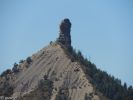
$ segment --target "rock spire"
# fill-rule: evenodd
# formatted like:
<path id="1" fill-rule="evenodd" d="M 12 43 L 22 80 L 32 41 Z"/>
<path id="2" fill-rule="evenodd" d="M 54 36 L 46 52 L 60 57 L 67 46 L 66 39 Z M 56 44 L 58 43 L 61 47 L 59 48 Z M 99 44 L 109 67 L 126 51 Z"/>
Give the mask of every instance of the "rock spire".
<path id="1" fill-rule="evenodd" d="M 57 41 L 67 47 L 70 47 L 71 45 L 71 37 L 70 33 L 71 29 L 71 23 L 69 19 L 67 18 L 66 18 L 63 20 L 62 21 L 59 27 L 60 27 L 60 31 L 59 36 L 57 40 Z"/>

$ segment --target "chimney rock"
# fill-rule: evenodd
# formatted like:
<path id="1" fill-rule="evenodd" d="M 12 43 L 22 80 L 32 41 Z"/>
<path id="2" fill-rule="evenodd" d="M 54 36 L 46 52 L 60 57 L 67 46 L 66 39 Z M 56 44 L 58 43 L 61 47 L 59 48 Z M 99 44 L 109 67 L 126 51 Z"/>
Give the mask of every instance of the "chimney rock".
<path id="1" fill-rule="evenodd" d="M 67 18 L 66 18 L 63 20 L 62 21 L 60 25 L 60 29 L 59 38 L 58 37 L 57 41 L 67 47 L 67 48 L 71 46 L 71 37 L 70 33 L 71 29 L 71 23 L 69 19 Z"/>

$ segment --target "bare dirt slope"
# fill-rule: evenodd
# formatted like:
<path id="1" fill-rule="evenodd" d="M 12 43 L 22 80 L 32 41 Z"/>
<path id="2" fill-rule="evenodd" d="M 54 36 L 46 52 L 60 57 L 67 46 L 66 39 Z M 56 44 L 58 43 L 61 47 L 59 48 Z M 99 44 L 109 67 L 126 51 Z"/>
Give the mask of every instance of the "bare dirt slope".
<path id="1" fill-rule="evenodd" d="M 35 90 L 36 86 L 37 88 L 38 81 L 42 79 L 44 75 L 47 75 L 49 80 L 53 81 L 53 89 L 52 93 L 51 100 L 55 100 L 56 97 L 61 89 L 63 90 L 60 92 L 66 92 L 66 88 L 68 97 L 72 100 L 85 100 L 85 95 L 92 99 L 93 100 L 105 100 L 101 96 L 97 94 L 95 89 L 93 86 L 86 77 L 82 69 L 81 65 L 77 62 L 72 62 L 71 59 L 68 58 L 61 46 L 55 43 L 54 43 L 50 45 L 37 52 L 37 53 L 31 56 L 32 60 L 32 62 L 28 69 L 24 69 L 17 75 L 16 76 L 14 93 L 13 94 L 14 97 L 23 96 L 30 93 Z M 23 65 L 24 64 L 20 65 L 23 66 Z M 101 98 L 103 99 L 100 99 Z"/>

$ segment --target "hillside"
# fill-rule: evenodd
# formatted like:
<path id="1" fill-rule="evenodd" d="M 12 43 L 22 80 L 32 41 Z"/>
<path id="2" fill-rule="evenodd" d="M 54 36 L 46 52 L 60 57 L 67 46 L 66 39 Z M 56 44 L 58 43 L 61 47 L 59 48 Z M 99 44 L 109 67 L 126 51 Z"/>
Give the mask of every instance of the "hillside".
<path id="1" fill-rule="evenodd" d="M 35 54 L 31 56 L 32 61 L 28 67 L 29 68 L 25 68 L 26 61 L 19 65 L 19 72 L 15 73 L 11 73 L 9 76 L 13 75 L 14 80 L 11 80 L 14 82 L 12 82 L 14 86 L 12 97 L 22 97 L 25 95 L 29 94 L 37 88 L 39 80 L 40 81 L 46 74 L 48 78 L 48 79 L 52 81 L 53 83 L 53 88 L 51 96 L 51 100 L 55 100 L 56 96 L 62 95 L 62 93 L 68 97 L 66 98 L 70 98 L 73 100 L 84 100 L 85 96 L 91 94 L 92 100 L 96 99 L 97 100 L 98 100 L 103 97 L 102 96 L 97 94 L 97 92 L 94 87 L 86 77 L 79 62 L 72 62 L 61 47 L 60 45 L 54 43 L 44 48 Z M 61 91 L 61 95 L 60 93 Z"/>
<path id="2" fill-rule="evenodd" d="M 69 20 L 70 19 L 65 19 L 61 22 L 60 29 L 59 38 L 54 42 L 50 42 L 50 44 L 31 56 L 29 58 L 28 56 L 26 60 L 20 60 L 19 64 L 15 63 L 12 69 L 8 69 L 1 74 L 0 77 L 0 100 L 6 99 L 10 97 L 11 100 L 15 98 L 18 100 L 133 100 L 133 91 L 132 86 L 127 87 L 126 83 L 122 85 L 120 80 L 115 78 L 114 77 L 109 75 L 105 72 L 100 70 L 96 66 L 85 58 L 83 56 L 81 52 L 80 51 L 76 52 L 71 45 L 71 37 L 70 32 L 71 24 Z"/>

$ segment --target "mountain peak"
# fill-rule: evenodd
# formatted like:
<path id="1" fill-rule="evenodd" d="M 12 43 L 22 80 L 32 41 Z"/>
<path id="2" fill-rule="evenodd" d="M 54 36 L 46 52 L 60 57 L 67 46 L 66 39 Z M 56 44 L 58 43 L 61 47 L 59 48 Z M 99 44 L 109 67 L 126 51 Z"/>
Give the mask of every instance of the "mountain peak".
<path id="1" fill-rule="evenodd" d="M 123 87 L 121 84 L 121 81 L 107 74 L 107 73 L 96 68 L 95 64 L 92 63 L 85 58 L 83 56 L 81 52 L 80 51 L 76 52 L 76 51 L 71 45 L 71 38 L 70 34 L 71 28 L 71 24 L 70 20 L 66 18 L 66 19 L 62 20 L 61 24 L 60 25 L 60 31 L 59 36 L 56 42 L 50 42 L 50 45 L 47 46 L 40 50 L 36 53 L 29 57 L 25 60 L 21 60 L 19 64 L 14 64 L 13 70 L 9 69 L 3 72 L 0 76 L 0 100 L 3 98 L 8 97 L 13 98 L 17 98 L 17 100 L 133 100 L 133 91 L 132 87 L 127 88 L 126 83 Z M 13 100 L 15 99 L 10 99 Z"/>

